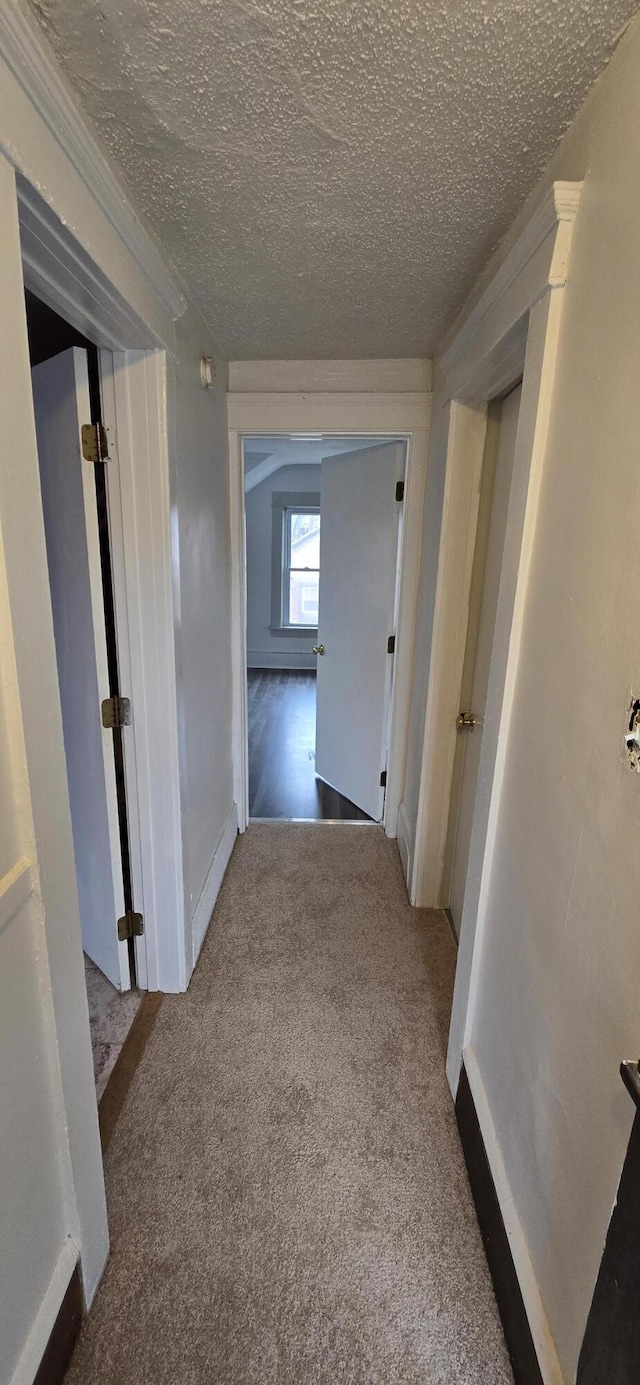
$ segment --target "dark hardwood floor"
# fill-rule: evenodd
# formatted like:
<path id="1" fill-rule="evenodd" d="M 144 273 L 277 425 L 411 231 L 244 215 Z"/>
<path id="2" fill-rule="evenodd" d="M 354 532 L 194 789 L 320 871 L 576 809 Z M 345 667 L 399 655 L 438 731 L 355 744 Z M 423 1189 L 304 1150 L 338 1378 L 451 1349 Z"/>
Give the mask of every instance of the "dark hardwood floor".
<path id="1" fill-rule="evenodd" d="M 315 777 L 316 674 L 310 670 L 271 670 L 249 669 L 248 673 L 249 811 L 252 818 L 307 818 L 319 820 L 333 819 L 369 821 L 368 816 L 347 799 Z"/>

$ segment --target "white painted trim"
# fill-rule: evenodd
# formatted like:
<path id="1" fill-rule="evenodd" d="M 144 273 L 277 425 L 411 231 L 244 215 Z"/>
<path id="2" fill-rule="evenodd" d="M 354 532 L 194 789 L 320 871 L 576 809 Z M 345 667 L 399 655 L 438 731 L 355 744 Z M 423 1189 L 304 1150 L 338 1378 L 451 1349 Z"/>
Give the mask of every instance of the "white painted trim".
<path id="1" fill-rule="evenodd" d="M 446 1072 L 453 1090 L 457 1088 L 462 1053 L 472 1036 L 498 818 L 513 705 L 527 588 L 534 540 L 550 415 L 563 302 L 562 293 L 552 289 L 531 310 L 502 569 L 498 598 L 491 665 L 463 909 Z"/>
<path id="2" fill-rule="evenodd" d="M 19 208 L 24 279 L 26 286 L 86 336 L 114 349 L 123 348 L 147 347 L 155 343 L 174 349 L 173 332 L 162 335 L 147 326 L 58 218 L 53 210 L 20 173 L 16 178 Z"/>
<path id="3" fill-rule="evenodd" d="M 194 911 L 192 927 L 193 948 L 192 965 L 195 967 L 209 927 L 217 898 L 230 859 L 234 848 L 238 831 L 238 814 L 235 802 L 229 813 L 202 890 Z"/>
<path id="4" fill-rule="evenodd" d="M 531 307 L 548 287 L 562 286 L 566 281 L 571 235 L 581 196 L 582 183 L 555 182 L 476 304 L 465 316 L 451 343 L 442 355 L 441 364 L 444 374 L 451 380 L 457 376 L 450 394 L 459 393 L 462 386 L 456 367 L 465 362 L 463 374 L 469 371 L 482 341 L 481 354 L 488 355 L 487 339 L 494 335 L 496 341 L 505 336 L 510 327 Z"/>
<path id="5" fill-rule="evenodd" d="M 170 821 L 171 810 L 179 824 L 181 811 L 172 798 L 176 771 L 166 717 L 176 699 L 175 678 L 166 672 L 174 657 L 171 533 L 168 471 L 166 362 L 162 351 L 117 351 L 106 350 L 101 351 L 102 395 L 112 454 L 107 473 L 116 616 L 121 675 L 134 704 L 134 725 L 125 732 L 126 773 L 134 902 L 145 918 L 145 934 L 135 942 L 138 983 L 144 988 L 177 991 L 186 987 L 185 942 L 179 935 L 184 923 L 184 899 L 171 915 L 176 901 L 176 880 L 182 878 L 182 846 L 176 863 L 176 832 Z M 140 345 L 152 348 L 158 335 L 142 321 L 24 177 L 16 176 L 25 282 L 57 311 L 104 347 Z M 160 665 L 164 671 L 164 693 L 154 677 Z M 134 620 L 142 642 L 137 644 L 128 624 Z M 154 748 L 161 743 L 167 752 L 158 758 Z M 138 545 L 144 545 L 144 560 L 137 561 Z M 169 698 L 164 712 L 159 705 L 163 696 Z"/>
<path id="6" fill-rule="evenodd" d="M 229 444 L 231 528 L 233 733 L 234 793 L 238 807 L 239 831 L 245 831 L 249 818 L 247 732 L 246 635 L 246 537 L 242 439 L 247 434 L 254 436 L 308 432 L 344 436 L 406 439 L 407 447 L 396 652 L 391 700 L 387 790 L 385 799 L 384 830 L 389 837 L 396 836 L 398 808 L 404 788 L 414 656 L 431 396 L 427 394 L 247 394 L 229 395 Z"/>
<path id="7" fill-rule="evenodd" d="M 398 811 L 397 826 L 397 845 L 405 881 L 408 890 L 411 876 L 411 835 L 404 804 L 400 803 Z"/>
<path id="8" fill-rule="evenodd" d="M 129 604 L 136 599 L 128 586 L 131 564 L 127 568 L 123 500 L 123 479 L 118 437 L 114 355 L 107 349 L 99 352 L 102 412 L 108 438 L 109 458 L 106 468 L 107 496 L 114 605 L 120 686 L 124 695 L 131 697 L 133 684 L 132 671 L 131 634 L 129 626 Z M 140 722 L 137 717 L 123 736 L 130 866 L 134 907 L 144 914 L 145 878 L 141 837 L 141 813 L 138 789 L 137 741 Z M 152 936 L 146 933 L 135 941 L 137 987 L 148 989 L 147 945 L 152 946 Z M 125 446 L 122 457 L 122 465 L 131 465 L 132 459 Z"/>
<path id="9" fill-rule="evenodd" d="M 125 598 L 133 724 L 124 732 L 128 765 L 128 742 L 134 742 L 137 786 L 139 851 L 146 962 L 148 990 L 185 991 L 188 979 L 186 955 L 175 651 L 174 641 L 166 361 L 164 351 L 114 353 L 113 402 L 119 462 L 124 592 L 116 590 L 116 598 Z"/>
<path id="10" fill-rule="evenodd" d="M 482 950 L 526 598 L 550 416 L 571 235 L 581 190 L 576 185 L 557 185 L 462 325 L 443 357 L 442 405 L 450 409 L 443 508 L 411 897 L 419 904 L 448 904 L 440 895 L 453 767 L 454 721 L 458 710 L 477 515 L 477 493 L 484 443 L 484 427 L 479 425 L 491 392 L 502 393 L 522 375 L 522 388 L 474 810 L 447 1059 L 447 1074 L 452 1091 L 456 1093 L 463 1053 L 545 1384 L 560 1385 L 562 1378 L 522 1232 L 517 1219 L 473 1049 L 474 1016 L 482 962 Z M 461 438 L 458 421 L 471 422 L 474 408 L 477 424 Z"/>
<path id="11" fill-rule="evenodd" d="M 124 733 L 134 902 L 145 918 L 145 934 L 136 941 L 136 963 L 140 987 L 177 991 L 187 985 L 184 936 L 184 899 L 172 913 L 176 900 L 176 880 L 182 880 L 182 848 L 176 861 L 176 832 L 170 814 L 180 823 L 180 809 L 175 800 L 174 737 L 167 736 L 167 725 L 177 725 L 175 675 L 167 672 L 175 657 L 174 647 L 166 370 L 165 355 L 160 351 L 101 351 L 104 420 L 110 428 L 113 455 L 107 471 L 120 667 L 134 703 L 134 725 Z M 25 283 L 80 330 L 106 348 L 139 346 L 153 349 L 159 334 L 146 325 L 52 210 L 20 174 L 16 176 Z M 128 626 L 135 619 L 142 643 L 137 643 Z M 158 757 L 153 748 L 161 743 L 166 753 Z M 144 560 L 138 561 L 139 545 L 144 545 Z M 168 698 L 164 712 L 160 708 L 161 697 Z"/>
<path id="12" fill-rule="evenodd" d="M 2 514 L 0 604 L 4 607 L 5 580 L 10 610 L 9 660 L 15 659 L 15 694 L 7 705 L 17 736 L 16 787 L 26 855 L 33 858 L 33 900 L 40 938 L 33 963 L 41 979 L 43 1030 L 50 1081 L 53 1119 L 59 1153 L 60 1213 L 63 1230 L 72 1233 L 81 1247 L 84 1290 L 89 1301 L 104 1268 L 108 1250 L 107 1219 L 90 1040 L 63 735 L 49 587 L 24 297 L 15 173 L 0 154 L 0 239 L 4 272 L 0 284 L 3 330 L 0 412 L 3 435 L 11 439 L 12 465 L 0 467 L 0 509 Z"/>
<path id="13" fill-rule="evenodd" d="M 523 1300 L 544 1385 L 564 1385 L 564 1378 L 554 1341 L 542 1301 L 535 1272 L 513 1198 L 476 1055 L 472 1047 L 467 1045 L 464 1052 L 464 1062 L 488 1161 Z"/>
<path id="14" fill-rule="evenodd" d="M 458 704 L 463 669 L 486 426 L 486 405 L 469 405 L 454 401 L 447 406 L 449 412 L 445 482 L 436 583 L 435 613 L 428 680 L 429 696 L 411 879 L 409 883 L 410 900 L 415 904 L 449 904 L 440 894 L 448 827 L 448 807 L 427 786 L 443 781 L 450 795 L 456 743 L 455 713 L 450 710 Z"/>
<path id="15" fill-rule="evenodd" d="M 228 394 L 228 427 L 245 435 L 257 436 L 296 433 L 316 433 L 358 437 L 368 435 L 381 439 L 427 430 L 431 395 L 427 393 L 273 393 Z"/>
<path id="16" fill-rule="evenodd" d="M 79 1258 L 78 1246 L 69 1235 L 64 1242 L 34 1322 L 17 1364 L 11 1377 L 10 1385 L 33 1385 L 35 1378 Z"/>
<path id="17" fill-rule="evenodd" d="M 94 464 L 82 456 L 81 422 L 91 418 L 87 351 L 73 346 L 77 429 L 76 440 L 81 476 L 91 612 L 91 629 L 95 659 L 98 699 L 109 697 L 109 667 L 105 624 L 102 564 Z M 117 938 L 117 920 L 125 913 L 125 906 L 116 771 L 112 735 L 101 731 L 101 751 L 104 779 L 114 913 L 111 924 L 115 938 L 119 985 L 122 992 L 132 989 L 127 943 Z"/>
<path id="18" fill-rule="evenodd" d="M 27 901 L 33 891 L 35 875 L 33 864 L 26 856 L 21 856 L 14 865 L 0 880 L 0 932 L 7 925 L 18 911 Z"/>
<path id="19" fill-rule="evenodd" d="M 36 27 L 27 18 L 15 0 L 2 0 L 0 7 L 0 53 L 35 109 L 80 177 L 94 199 L 168 309 L 173 319 L 181 317 L 186 309 L 186 300 L 179 290 L 151 238 L 135 214 L 98 143 L 88 129 L 83 116 L 76 107 Z"/>
<path id="20" fill-rule="evenodd" d="M 453 763 L 453 725 L 459 701 L 468 613 L 470 575 L 475 542 L 474 495 L 479 481 L 484 433 L 479 426 L 467 441 L 457 435 L 460 410 L 485 409 L 488 399 L 515 384 L 525 370 L 523 405 L 544 387 L 545 397 L 556 356 L 553 333 L 546 344 L 547 355 L 535 360 L 530 351 L 531 323 L 543 301 L 556 298 L 558 310 L 567 276 L 571 232 L 582 185 L 557 184 L 533 221 L 533 231 L 525 230 L 496 276 L 458 330 L 443 358 L 445 381 L 441 404 L 450 401 L 451 419 L 447 448 L 444 502 L 441 531 L 411 888 L 412 902 L 421 905 L 446 905 L 441 889 Z M 517 446 L 520 464 L 528 475 L 534 444 L 535 426 L 531 403 L 521 410 Z M 523 523 L 510 511 L 510 543 L 514 544 L 514 523 Z M 480 774 L 494 774 L 483 760 Z"/>
<path id="21" fill-rule="evenodd" d="M 235 430 L 229 431 L 230 500 L 231 625 L 232 705 L 232 743 L 233 791 L 238 813 L 238 829 L 241 834 L 246 830 L 249 820 L 248 738 L 248 718 L 246 664 L 247 657 L 246 636 L 247 611 L 246 562 L 246 525 L 243 454 L 241 435 Z"/>
<path id="22" fill-rule="evenodd" d="M 259 361 L 232 361 L 229 365 L 229 389 L 231 393 L 289 392 L 368 393 L 401 392 L 425 393 L 431 390 L 431 360 L 415 359 Z"/>

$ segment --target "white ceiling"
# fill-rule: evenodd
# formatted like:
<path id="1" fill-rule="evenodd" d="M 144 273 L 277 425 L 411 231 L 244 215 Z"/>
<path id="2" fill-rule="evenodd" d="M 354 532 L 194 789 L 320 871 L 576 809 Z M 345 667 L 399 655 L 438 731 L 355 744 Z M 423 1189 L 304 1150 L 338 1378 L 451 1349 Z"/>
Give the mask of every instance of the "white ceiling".
<path id="1" fill-rule="evenodd" d="M 136 203 L 182 273 L 198 305 L 230 359 L 417 357 L 429 355 L 489 254 L 517 211 L 606 59 L 638 0 L 288 0 L 24 0 L 43 26 L 70 80 L 131 187 Z"/>

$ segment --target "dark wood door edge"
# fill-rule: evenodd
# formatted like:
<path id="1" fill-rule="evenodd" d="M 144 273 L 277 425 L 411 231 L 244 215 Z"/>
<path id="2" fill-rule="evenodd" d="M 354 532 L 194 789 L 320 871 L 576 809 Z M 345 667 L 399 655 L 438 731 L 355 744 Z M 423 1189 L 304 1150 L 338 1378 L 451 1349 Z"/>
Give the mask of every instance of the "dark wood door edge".
<path id="1" fill-rule="evenodd" d="M 99 1103 L 99 1121 L 102 1151 L 106 1152 L 132 1080 L 143 1054 L 154 1025 L 163 997 L 163 992 L 148 992 L 142 1000 Z"/>
<path id="2" fill-rule="evenodd" d="M 633 1385 L 639 1378 L 638 1329 L 638 1304 L 640 1300 L 640 1113 L 636 1113 L 606 1239 L 578 1363 L 577 1385 Z"/>
<path id="3" fill-rule="evenodd" d="M 79 1261 L 75 1267 L 58 1313 L 34 1380 L 34 1385 L 61 1385 L 71 1358 L 79 1333 L 84 1311 L 83 1297 Z"/>
<path id="4" fill-rule="evenodd" d="M 544 1385 L 504 1223 L 468 1078 L 463 1064 L 455 1106 L 457 1122 L 472 1193 L 516 1385 Z"/>

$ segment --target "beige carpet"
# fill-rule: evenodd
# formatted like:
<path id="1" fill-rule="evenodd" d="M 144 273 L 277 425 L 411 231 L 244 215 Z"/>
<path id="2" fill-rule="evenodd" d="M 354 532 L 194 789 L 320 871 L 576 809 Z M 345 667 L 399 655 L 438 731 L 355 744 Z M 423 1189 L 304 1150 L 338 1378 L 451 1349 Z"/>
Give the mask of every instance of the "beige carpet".
<path id="1" fill-rule="evenodd" d="M 465 1173 L 443 1069 L 455 950 L 443 914 L 408 907 L 395 846 L 377 828 L 276 823 L 252 826 L 236 848 L 189 994 L 165 999 L 106 1157 L 112 1247 L 109 1267 L 72 1362 L 66 1385 L 249 1385 L 388 1385 L 399 1382 L 451 1385 L 507 1385 L 512 1380 Z"/>

